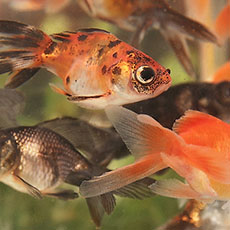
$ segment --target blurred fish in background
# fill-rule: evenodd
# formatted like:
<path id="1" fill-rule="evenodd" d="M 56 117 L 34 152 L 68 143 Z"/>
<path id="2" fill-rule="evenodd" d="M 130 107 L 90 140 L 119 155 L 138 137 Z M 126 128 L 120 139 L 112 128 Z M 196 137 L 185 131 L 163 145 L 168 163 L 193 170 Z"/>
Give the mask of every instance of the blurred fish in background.
<path id="1" fill-rule="evenodd" d="M 210 30 L 200 23 L 189 18 L 172 9 L 166 1 L 162 0 L 154 0 L 156 1 L 148 0 L 131 0 L 127 1 L 123 0 L 80 0 L 79 3 L 86 12 L 93 17 L 113 23 L 126 30 L 134 32 L 132 44 L 135 46 L 139 46 L 147 31 L 153 28 L 159 29 L 162 35 L 172 48 L 185 70 L 190 76 L 195 77 L 196 74 L 189 53 L 186 40 L 189 38 L 197 39 L 202 41 L 206 41 L 218 44 L 217 38 Z"/>
<path id="2" fill-rule="evenodd" d="M 70 1 L 71 0 L 3 0 L 4 3 L 8 3 L 11 8 L 15 10 L 23 12 L 28 11 L 34 11 L 41 10 L 45 10 L 46 13 L 55 13 L 59 11 L 65 7 Z"/>
<path id="3" fill-rule="evenodd" d="M 206 205 L 204 203 L 194 200 L 190 200 L 186 205 L 184 209 L 181 214 L 180 214 L 174 218 L 166 224 L 156 229 L 159 230 L 228 230 L 230 227 L 230 211 L 225 209 L 227 208 L 223 208 L 225 203 L 224 201 L 215 201 L 214 203 Z"/>

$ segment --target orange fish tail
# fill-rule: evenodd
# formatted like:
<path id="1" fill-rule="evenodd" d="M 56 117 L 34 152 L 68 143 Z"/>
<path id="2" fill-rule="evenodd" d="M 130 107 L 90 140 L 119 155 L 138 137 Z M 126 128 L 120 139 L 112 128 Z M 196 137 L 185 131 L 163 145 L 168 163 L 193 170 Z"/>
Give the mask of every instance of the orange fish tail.
<path id="1" fill-rule="evenodd" d="M 42 64 L 42 56 L 46 51 L 49 52 L 54 42 L 51 39 L 51 38 L 40 30 L 36 29 L 35 27 L 12 21 L 6 21 L 2 20 L 0 23 L 0 74 L 11 72 L 13 73 L 5 87 L 11 88 L 15 88 L 19 86 L 29 79 L 38 71 Z"/>

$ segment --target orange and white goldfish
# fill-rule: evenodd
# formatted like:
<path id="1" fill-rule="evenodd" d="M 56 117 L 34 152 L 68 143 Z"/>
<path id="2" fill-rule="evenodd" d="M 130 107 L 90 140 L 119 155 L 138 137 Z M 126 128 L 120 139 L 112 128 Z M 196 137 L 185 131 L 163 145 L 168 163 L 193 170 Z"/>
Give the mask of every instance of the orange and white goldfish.
<path id="1" fill-rule="evenodd" d="M 226 5 L 220 12 L 216 20 L 215 25 L 216 34 L 217 34 L 222 44 L 223 43 L 229 38 L 230 38 L 230 0 L 228 0 Z"/>
<path id="2" fill-rule="evenodd" d="M 63 8 L 68 4 L 70 0 L 2 0 L 6 2 L 5 3 L 9 4 L 10 7 L 18 11 L 23 11 L 21 12 L 28 11 L 35 11 L 44 9 L 47 13 L 55 13 L 59 11 Z"/>
<path id="3" fill-rule="evenodd" d="M 62 79 L 65 90 L 52 86 L 56 91 L 67 96 L 70 101 L 78 103 L 80 106 L 92 109 L 102 109 L 108 105 L 113 104 L 120 105 L 134 102 L 154 97 L 168 89 L 171 84 L 170 70 L 164 68 L 149 56 L 127 44 L 106 31 L 98 29 L 84 29 L 77 32 L 67 32 L 55 34 L 49 36 L 32 26 L 12 21 L 0 21 L 0 74 L 8 72 L 12 72 L 10 80 L 5 87 L 15 88 L 32 77 L 40 68 L 45 68 L 58 76 Z"/>
<path id="4" fill-rule="evenodd" d="M 196 111 L 187 111 L 183 117 L 177 120 L 172 131 L 162 126 L 154 119 L 146 115 L 140 115 L 118 106 L 111 107 L 106 109 L 109 118 L 119 133 L 136 160 L 133 164 L 112 171 L 89 181 L 84 181 L 81 185 L 80 189 L 83 196 L 88 197 L 108 192 L 150 175 L 164 168 L 169 167 L 176 171 L 181 177 L 185 178 L 187 185 L 176 179 L 170 179 L 157 182 L 150 186 L 154 193 L 170 197 L 195 199 L 208 202 L 216 200 L 230 200 L 230 125 L 210 115 Z"/>
<path id="5" fill-rule="evenodd" d="M 186 38 L 193 38 L 218 44 L 216 36 L 203 25 L 181 14 L 170 7 L 166 1 L 162 0 L 80 0 L 77 1 L 80 5 L 90 16 L 110 22 L 118 26 L 123 29 L 134 32 L 132 44 L 137 47 L 148 30 L 154 28 L 159 29 L 162 35 L 170 45 L 187 73 L 191 76 L 195 76 L 195 72 L 191 61 L 186 42 Z"/>

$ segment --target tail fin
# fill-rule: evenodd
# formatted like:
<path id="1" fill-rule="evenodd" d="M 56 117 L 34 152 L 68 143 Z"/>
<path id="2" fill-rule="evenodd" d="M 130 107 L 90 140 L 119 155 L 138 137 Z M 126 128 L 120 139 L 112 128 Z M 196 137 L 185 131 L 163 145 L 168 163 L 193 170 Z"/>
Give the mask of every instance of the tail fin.
<path id="1" fill-rule="evenodd" d="M 116 202 L 114 197 L 112 194 L 108 193 L 109 194 L 105 194 L 105 195 L 88 198 L 86 198 L 86 200 L 91 217 L 97 227 L 99 227 L 101 226 L 101 222 L 104 214 L 106 212 L 108 215 L 111 214 L 116 204 Z"/>
<path id="2" fill-rule="evenodd" d="M 217 38 L 210 30 L 200 23 L 185 16 L 172 9 L 164 3 L 163 7 L 161 6 L 154 9 L 154 14 L 155 20 L 160 26 L 160 30 L 165 39 L 166 39 L 174 51 L 182 65 L 186 71 L 189 75 L 194 77 L 195 75 L 194 69 L 188 51 L 185 38 L 193 38 L 201 40 L 218 44 Z"/>
<path id="3" fill-rule="evenodd" d="M 41 56 L 53 43 L 50 37 L 41 31 L 32 26 L 30 26 L 20 23 L 12 21 L 6 21 L 2 20 L 0 23 L 0 74 L 12 72 L 10 79 L 6 85 L 9 88 L 14 88 L 19 86 L 32 77 L 38 70 L 42 64 L 42 60 Z"/>

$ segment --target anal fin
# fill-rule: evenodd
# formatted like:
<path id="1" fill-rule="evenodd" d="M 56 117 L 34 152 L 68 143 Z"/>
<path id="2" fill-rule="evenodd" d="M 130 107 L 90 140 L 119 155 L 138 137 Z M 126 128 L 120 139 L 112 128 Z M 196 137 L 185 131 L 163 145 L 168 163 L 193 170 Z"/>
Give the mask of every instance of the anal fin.
<path id="1" fill-rule="evenodd" d="M 17 175 L 13 175 L 15 180 L 18 184 L 20 184 L 24 187 L 25 187 L 29 194 L 34 197 L 37 198 L 41 199 L 42 197 L 42 195 L 40 191 L 35 187 L 28 183 L 19 176 Z"/>
<path id="2" fill-rule="evenodd" d="M 158 181 L 151 185 L 150 184 L 150 189 L 155 193 L 159 195 L 164 196 L 175 198 L 196 199 L 197 199 L 201 198 L 201 194 L 200 194 L 191 188 L 188 184 L 184 184 L 184 183 L 176 179 L 168 179 L 166 180 Z"/>

